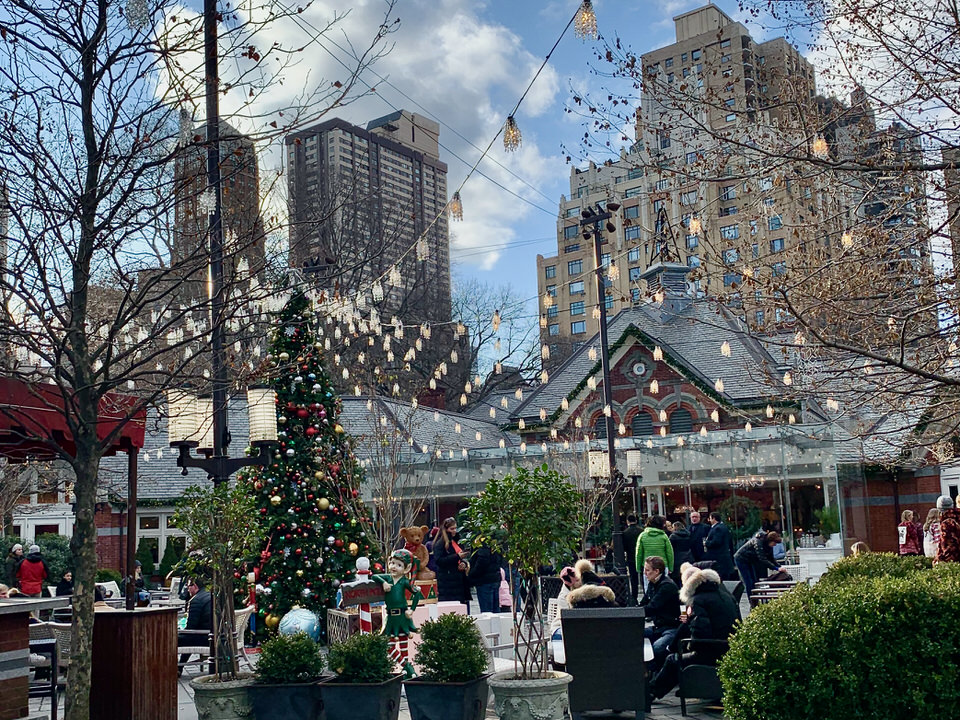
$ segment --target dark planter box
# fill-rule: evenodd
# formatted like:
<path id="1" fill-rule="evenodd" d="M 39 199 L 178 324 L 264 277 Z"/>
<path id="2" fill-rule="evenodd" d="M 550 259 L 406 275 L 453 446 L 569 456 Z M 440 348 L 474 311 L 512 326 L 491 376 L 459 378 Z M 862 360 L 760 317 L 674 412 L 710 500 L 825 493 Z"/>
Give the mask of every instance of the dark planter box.
<path id="1" fill-rule="evenodd" d="M 417 679 L 410 680 L 404 683 L 411 719 L 412 720 L 484 720 L 489 692 L 487 681 L 488 674 L 474 680 L 461 683 L 443 683 Z"/>
<path id="2" fill-rule="evenodd" d="M 402 674 L 396 674 L 393 678 L 383 683 L 351 683 L 339 682 L 336 677 L 323 680 L 319 685 L 327 720 L 397 720 L 399 715 L 402 680 Z"/>
<path id="3" fill-rule="evenodd" d="M 258 720 L 286 720 L 291 717 L 300 720 L 325 720 L 319 682 L 296 684 L 253 684 L 248 689 L 248 695 L 253 711 L 254 717 Z"/>

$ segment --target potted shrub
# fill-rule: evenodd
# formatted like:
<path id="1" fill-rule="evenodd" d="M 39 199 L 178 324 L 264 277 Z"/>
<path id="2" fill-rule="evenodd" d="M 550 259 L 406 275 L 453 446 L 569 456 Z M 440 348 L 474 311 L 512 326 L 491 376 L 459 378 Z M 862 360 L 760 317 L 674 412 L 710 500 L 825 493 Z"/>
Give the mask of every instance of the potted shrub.
<path id="1" fill-rule="evenodd" d="M 324 668 L 324 658 L 318 644 L 304 632 L 291 635 L 277 635 L 262 643 L 255 673 L 255 683 L 248 688 L 248 693 L 255 717 L 259 720 L 285 720 L 290 717 L 305 720 L 318 720 L 322 714 L 322 704 L 317 683 Z"/>
<path id="2" fill-rule="evenodd" d="M 198 715 L 206 720 L 223 720 L 249 717 L 251 710 L 246 689 L 253 683 L 252 674 L 238 671 L 234 623 L 234 575 L 238 560 L 252 552 L 258 529 L 250 520 L 256 512 L 252 496 L 240 488 L 223 483 L 210 489 L 195 487 L 187 489 L 178 505 L 174 520 L 177 527 L 190 537 L 194 548 L 201 551 L 189 568 L 192 573 L 209 572 L 212 576 L 211 591 L 212 595 L 214 651 L 211 656 L 213 671 L 212 675 L 195 677 L 190 682 Z"/>
<path id="3" fill-rule="evenodd" d="M 840 547 L 840 518 L 838 505 L 834 504 L 815 511 L 821 534 L 827 542 L 828 547 Z"/>
<path id="4" fill-rule="evenodd" d="M 494 692 L 497 713 L 503 718 L 508 711 L 511 718 L 563 719 L 568 715 L 567 685 L 571 679 L 570 675 L 548 669 L 542 606 L 537 584 L 539 568 L 574 556 L 579 540 L 579 530 L 582 526 L 581 503 L 578 491 L 565 477 L 544 465 L 532 469 L 518 468 L 512 474 L 489 480 L 483 492 L 471 500 L 464 513 L 465 527 L 480 542 L 487 542 L 502 555 L 519 574 L 521 590 L 525 590 L 522 612 L 514 615 L 515 670 L 494 674 L 488 681 Z"/>
<path id="5" fill-rule="evenodd" d="M 421 677 L 404 682 L 411 720 L 481 720 L 485 717 L 488 694 L 486 669 L 488 661 L 482 634 L 471 616 L 446 614 L 433 621 L 425 622 L 420 629 L 421 640 L 416 653 L 416 664 L 420 667 Z"/>
<path id="6" fill-rule="evenodd" d="M 403 673 L 394 672 L 395 665 L 390 653 L 387 636 L 367 634 L 352 636 L 342 643 L 332 645 L 329 652 L 328 667 L 335 673 L 334 677 L 324 680 L 320 686 L 324 709 L 328 720 L 398 720 Z"/>

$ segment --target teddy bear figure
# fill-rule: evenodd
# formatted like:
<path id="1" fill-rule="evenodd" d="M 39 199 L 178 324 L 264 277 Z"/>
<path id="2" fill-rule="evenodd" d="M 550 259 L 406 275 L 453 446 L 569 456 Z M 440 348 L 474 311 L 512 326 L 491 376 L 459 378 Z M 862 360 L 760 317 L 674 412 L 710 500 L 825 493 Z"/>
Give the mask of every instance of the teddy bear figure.
<path id="1" fill-rule="evenodd" d="M 436 574 L 428 568 L 429 553 L 422 541 L 429 531 L 428 526 L 401 527 L 400 534 L 405 541 L 404 549 L 408 550 L 414 558 L 412 573 L 412 579 L 420 581 L 430 581 L 435 579 Z"/>

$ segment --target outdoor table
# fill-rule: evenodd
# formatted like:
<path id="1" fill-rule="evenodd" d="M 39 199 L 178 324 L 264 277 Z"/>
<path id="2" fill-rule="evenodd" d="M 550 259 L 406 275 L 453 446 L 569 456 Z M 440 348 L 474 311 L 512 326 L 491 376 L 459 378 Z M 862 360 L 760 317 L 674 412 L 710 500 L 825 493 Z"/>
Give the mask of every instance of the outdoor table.
<path id="1" fill-rule="evenodd" d="M 48 682 L 34 680 L 29 686 L 29 697 L 49 697 L 51 703 L 50 720 L 57 720 L 58 702 L 58 687 L 59 665 L 57 642 L 55 638 L 32 639 L 29 643 L 29 654 L 34 655 L 41 655 L 48 656 L 50 660 L 50 677 Z"/>
<path id="2" fill-rule="evenodd" d="M 28 627 L 30 614 L 45 610 L 50 610 L 67 606 L 71 602 L 67 596 L 59 598 L 16 598 L 0 599 L 0 699 L 0 720 L 17 720 L 29 715 L 29 644 L 30 646 Z M 57 672 L 55 666 L 51 672 Z"/>

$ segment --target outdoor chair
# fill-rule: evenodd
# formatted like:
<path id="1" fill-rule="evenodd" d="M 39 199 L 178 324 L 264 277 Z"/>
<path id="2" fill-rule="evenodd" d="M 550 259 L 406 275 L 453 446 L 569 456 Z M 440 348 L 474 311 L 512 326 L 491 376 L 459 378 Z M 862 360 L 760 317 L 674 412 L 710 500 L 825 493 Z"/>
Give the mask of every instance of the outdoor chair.
<path id="1" fill-rule="evenodd" d="M 780 581 L 760 580 L 754 587 L 751 598 L 754 603 L 760 604 L 769 602 L 792 590 L 797 584 L 795 580 L 787 581 Z"/>
<path id="2" fill-rule="evenodd" d="M 30 623 L 28 627 L 29 637 L 30 642 L 37 640 L 53 639 L 54 637 L 52 630 L 47 622 L 40 622 L 36 623 Z M 36 668 L 50 668 L 50 656 L 30 654 L 29 665 Z"/>
<path id="3" fill-rule="evenodd" d="M 254 668 L 247 653 L 245 645 L 245 635 L 249 626 L 250 618 L 256 609 L 254 605 L 250 605 L 242 609 L 235 611 L 235 626 L 236 648 L 238 663 L 246 666 L 247 669 L 252 672 Z"/>
<path id="4" fill-rule="evenodd" d="M 740 601 L 745 590 L 744 582 L 740 581 L 723 581 L 724 586 L 729 590 L 735 601 L 739 605 Z"/>
<path id="5" fill-rule="evenodd" d="M 682 716 L 687 716 L 686 702 L 689 698 L 704 701 L 721 701 L 723 696 L 723 689 L 718 677 L 716 665 L 700 664 L 690 664 L 681 667 L 679 685 L 676 696 L 680 699 Z M 699 648 L 703 649 L 710 648 L 720 656 L 725 653 L 729 646 L 727 640 L 695 640 L 691 638 L 686 638 L 681 641 L 681 653 L 690 652 Z"/>
<path id="6" fill-rule="evenodd" d="M 49 622 L 48 626 L 57 642 L 58 658 L 59 668 L 64 671 L 69 665 L 71 661 L 71 652 L 70 648 L 71 644 L 72 626 L 70 623 Z"/>
<path id="7" fill-rule="evenodd" d="M 109 581 L 107 582 L 96 583 L 101 589 L 104 594 L 105 599 L 109 600 L 112 599 L 117 599 L 121 597 L 120 587 L 116 581 Z"/>
<path id="8" fill-rule="evenodd" d="M 47 591 L 50 597 L 57 597 L 57 586 L 50 585 L 52 586 L 47 586 Z"/>
<path id="9" fill-rule="evenodd" d="M 584 712 L 602 710 L 633 711 L 637 720 L 644 718 L 646 692 L 644 642 L 645 610 L 638 607 L 620 608 L 584 608 L 564 609 L 560 612 L 566 659 L 566 671 L 574 677 L 568 686 L 570 707 L 574 720 L 581 720 Z"/>
<path id="10" fill-rule="evenodd" d="M 559 610 L 558 598 L 554 597 L 549 599 L 544 620 L 545 625 L 549 627 L 558 614 Z"/>

